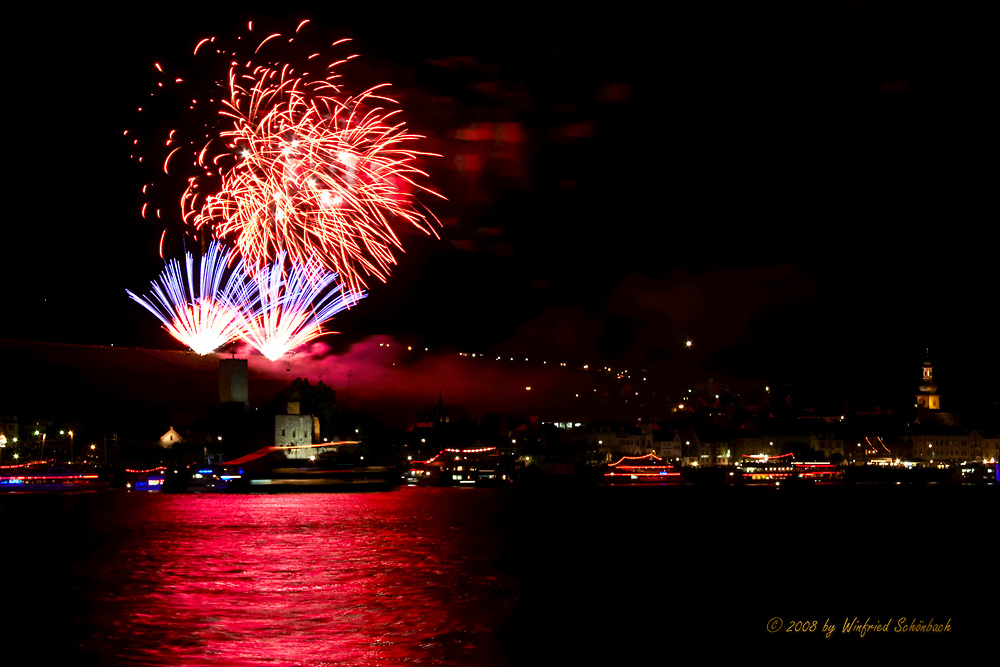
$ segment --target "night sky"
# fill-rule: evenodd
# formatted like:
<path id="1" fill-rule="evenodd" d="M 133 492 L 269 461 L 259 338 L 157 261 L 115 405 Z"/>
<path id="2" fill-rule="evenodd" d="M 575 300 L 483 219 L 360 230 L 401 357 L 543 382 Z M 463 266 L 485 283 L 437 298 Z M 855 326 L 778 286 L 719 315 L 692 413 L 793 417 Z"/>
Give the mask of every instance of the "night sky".
<path id="1" fill-rule="evenodd" d="M 430 11 L 422 4 L 307 10 L 281 14 L 173 3 L 113 10 L 19 10 L 8 26 L 8 136 L 14 140 L 13 178 L 0 245 L 4 301 L 0 337 L 87 344 L 182 349 L 124 291 L 144 290 L 163 266 L 156 249 L 162 226 L 139 218 L 143 178 L 122 132 L 142 125 L 136 112 L 157 81 L 153 62 L 185 64 L 200 37 L 239 31 L 253 18 L 259 34 L 291 30 L 304 17 L 331 40 L 349 36 L 360 58 L 342 69 L 346 82 L 392 82 L 410 128 L 428 136 L 426 148 L 444 155 L 425 164 L 446 203 L 423 199 L 443 222 L 440 240 L 404 232 L 405 252 L 387 284 L 372 284 L 368 299 L 332 323 L 343 334 L 323 339 L 338 351 L 371 336 L 388 336 L 432 347 L 651 370 L 669 387 L 704 379 L 760 379 L 810 387 L 869 404 L 911 400 L 926 347 L 930 348 L 943 400 L 980 409 L 999 399 L 997 350 L 995 209 L 987 203 L 985 19 L 941 5 L 930 10 L 846 2 L 819 10 L 767 10 L 699 4 L 652 14 L 629 2 L 540 14 L 526 4 Z"/>

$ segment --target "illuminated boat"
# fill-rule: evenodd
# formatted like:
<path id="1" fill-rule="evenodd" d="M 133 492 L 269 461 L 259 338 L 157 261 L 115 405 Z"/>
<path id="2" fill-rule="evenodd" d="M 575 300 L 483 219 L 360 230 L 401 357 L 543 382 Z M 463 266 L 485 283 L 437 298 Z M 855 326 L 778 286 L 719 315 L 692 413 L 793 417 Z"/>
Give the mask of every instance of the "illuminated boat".
<path id="1" fill-rule="evenodd" d="M 412 461 L 404 475 L 404 481 L 407 486 L 441 486 L 446 485 L 443 480 L 443 470 L 445 463 L 442 461 Z"/>
<path id="2" fill-rule="evenodd" d="M 134 488 L 137 491 L 161 491 L 165 477 L 161 471 L 160 473 L 154 473 L 142 476 L 136 481 Z"/>
<path id="3" fill-rule="evenodd" d="M 654 485 L 677 484 L 683 481 L 682 474 L 674 470 L 672 465 L 664 463 L 662 459 L 653 454 L 648 454 L 644 456 L 634 457 L 624 456 L 616 462 L 609 464 L 608 468 L 603 477 L 603 484 L 620 485 Z"/>
<path id="4" fill-rule="evenodd" d="M 743 455 L 742 460 L 736 465 L 736 471 L 730 473 L 730 483 L 754 485 L 779 485 L 783 482 L 787 482 L 799 474 L 793 464 L 793 457 L 791 453 L 774 456 L 765 454 L 755 455 Z"/>
<path id="5" fill-rule="evenodd" d="M 0 490 L 32 492 L 37 491 L 83 491 L 100 489 L 108 486 L 107 480 L 100 477 L 95 470 L 83 469 L 61 464 L 47 465 L 30 464 L 26 465 L 0 469 Z"/>
<path id="6" fill-rule="evenodd" d="M 150 491 L 157 492 L 162 490 L 165 480 L 165 473 L 167 469 L 165 466 L 158 466 L 154 468 L 140 469 L 124 468 L 124 482 L 125 488 L 132 489 L 136 491 Z"/>
<path id="7" fill-rule="evenodd" d="M 954 467 L 950 482 L 968 485 L 995 485 L 1000 484 L 1000 464 L 994 458 L 980 462 L 965 462 Z"/>
<path id="8" fill-rule="evenodd" d="M 186 469 L 181 468 L 168 471 L 163 490 L 169 492 L 208 493 L 259 492 L 268 493 L 291 492 L 321 492 L 389 490 L 397 485 L 399 476 L 397 470 L 384 466 L 361 466 L 303 459 L 300 465 L 295 465 L 293 460 L 269 457 L 285 448 L 277 447 L 265 447 L 252 454 L 221 464 L 193 464 Z"/>
<path id="9" fill-rule="evenodd" d="M 794 462 L 792 452 L 781 455 L 773 456 L 764 454 L 760 455 L 744 455 L 736 470 L 730 473 L 730 482 L 740 484 L 763 485 L 798 484 L 829 484 L 842 483 L 844 478 L 843 470 L 834 464 L 823 462 Z"/>
<path id="10" fill-rule="evenodd" d="M 794 462 L 793 465 L 798 475 L 797 479 L 816 484 L 839 484 L 844 482 L 844 471 L 841 467 L 831 463 L 825 462 Z"/>
<path id="11" fill-rule="evenodd" d="M 519 469 L 519 462 L 501 456 L 496 447 L 446 448 L 427 461 L 412 461 L 404 476 L 405 483 L 410 486 L 495 486 L 513 482 Z"/>
<path id="12" fill-rule="evenodd" d="M 243 469 L 238 466 L 226 465 L 214 465 L 208 466 L 196 464 L 189 467 L 190 477 L 185 487 L 186 492 L 201 493 L 224 492 L 239 489 L 243 481 Z"/>

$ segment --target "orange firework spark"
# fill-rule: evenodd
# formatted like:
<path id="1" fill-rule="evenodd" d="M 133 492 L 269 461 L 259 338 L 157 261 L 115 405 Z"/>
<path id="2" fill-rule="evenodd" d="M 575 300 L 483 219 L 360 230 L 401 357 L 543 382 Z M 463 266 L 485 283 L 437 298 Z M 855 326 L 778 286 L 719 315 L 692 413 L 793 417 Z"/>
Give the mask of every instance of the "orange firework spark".
<path id="1" fill-rule="evenodd" d="M 436 236 L 437 219 L 416 200 L 418 191 L 442 196 L 419 183 L 427 174 L 415 166 L 420 157 L 433 155 L 411 148 L 423 137 L 409 132 L 399 117 L 399 110 L 386 108 L 396 102 L 380 94 L 386 83 L 354 96 L 343 94 L 333 69 L 352 57 L 328 65 L 322 75 L 310 76 L 285 63 L 243 64 L 231 59 L 228 81 L 229 96 L 219 113 L 231 123 L 197 153 L 196 163 L 213 185 L 199 177 L 191 178 L 181 200 L 186 223 L 197 229 L 208 227 L 214 237 L 232 242 L 250 270 L 262 270 L 282 252 L 294 263 L 305 264 L 314 257 L 325 270 L 338 273 L 346 288 L 356 291 L 366 287 L 370 275 L 385 282 L 402 246 L 394 227 L 402 223 Z M 281 36 L 272 33 L 259 44 L 255 54 Z"/>

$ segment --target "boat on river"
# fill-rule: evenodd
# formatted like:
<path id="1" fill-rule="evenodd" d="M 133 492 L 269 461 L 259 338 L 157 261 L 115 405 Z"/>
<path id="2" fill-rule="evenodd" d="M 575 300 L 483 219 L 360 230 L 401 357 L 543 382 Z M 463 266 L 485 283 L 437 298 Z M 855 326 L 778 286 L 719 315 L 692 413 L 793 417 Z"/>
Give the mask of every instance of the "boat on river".
<path id="1" fill-rule="evenodd" d="M 400 483 L 398 470 L 387 466 L 367 465 L 310 459 L 287 459 L 283 447 L 265 447 L 255 452 L 224 463 L 208 464 L 196 464 L 168 469 L 163 486 L 164 492 L 211 493 L 233 492 L 244 493 L 370 491 L 388 490 Z"/>
<path id="2" fill-rule="evenodd" d="M 87 491 L 108 487 L 108 481 L 100 476 L 96 469 L 65 464 L 46 464 L 30 464 L 0 469 L 0 491 L 29 492 L 52 491 Z"/>
<path id="3" fill-rule="evenodd" d="M 485 487 L 506 485 L 513 482 L 518 477 L 522 464 L 510 456 L 505 456 L 495 447 L 484 446 L 468 448 L 444 448 L 433 457 L 425 461 L 411 461 L 409 467 L 404 473 L 404 481 L 409 486 L 466 486 Z"/>
<path id="4" fill-rule="evenodd" d="M 642 456 L 624 456 L 614 463 L 608 464 L 607 469 L 604 473 L 602 483 L 610 485 L 656 485 L 677 484 L 683 481 L 682 473 L 675 470 L 672 465 L 665 462 L 659 457 L 652 453 Z"/>
<path id="5" fill-rule="evenodd" d="M 137 491 L 145 491 L 158 492 L 162 490 L 165 479 L 166 466 L 157 466 L 157 467 L 143 470 L 131 469 L 126 468 L 127 479 L 132 480 L 127 482 L 127 488 Z"/>
<path id="6" fill-rule="evenodd" d="M 744 455 L 741 461 L 730 474 L 729 481 L 734 484 L 776 486 L 782 485 L 839 484 L 844 482 L 844 472 L 842 468 L 834 464 L 826 462 L 794 462 L 792 452 L 780 455 Z"/>
<path id="7" fill-rule="evenodd" d="M 965 462 L 953 468 L 950 482 L 967 485 L 1000 485 L 1000 464 L 994 459 L 981 462 Z"/>

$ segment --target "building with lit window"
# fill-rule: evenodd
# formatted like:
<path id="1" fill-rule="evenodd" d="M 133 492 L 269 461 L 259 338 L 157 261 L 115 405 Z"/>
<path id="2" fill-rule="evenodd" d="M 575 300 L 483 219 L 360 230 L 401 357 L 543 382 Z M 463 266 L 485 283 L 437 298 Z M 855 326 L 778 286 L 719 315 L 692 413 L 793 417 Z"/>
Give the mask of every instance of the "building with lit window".
<path id="1" fill-rule="evenodd" d="M 311 445 L 318 440 L 319 422 L 314 416 L 300 414 L 300 403 L 296 401 L 289 401 L 286 405 L 286 414 L 275 414 L 275 422 L 274 445 L 278 447 L 301 447 L 307 445 Z M 302 449 L 289 449 L 286 454 L 290 458 L 306 458 L 317 453 L 306 448 Z"/>
<path id="2" fill-rule="evenodd" d="M 655 450 L 653 437 L 654 429 L 652 424 L 642 424 L 634 425 L 616 422 L 605 422 L 586 427 L 583 434 L 589 449 L 599 452 L 608 463 L 624 456 L 639 456 L 651 453 Z"/>
<path id="3" fill-rule="evenodd" d="M 684 427 L 677 430 L 668 451 L 666 447 L 660 447 L 661 457 L 667 460 L 674 459 L 668 454 L 675 454 L 684 466 L 702 466 L 729 465 L 732 461 L 732 448 L 729 438 L 726 433 L 708 423 L 697 427 Z"/>
<path id="4" fill-rule="evenodd" d="M 909 449 L 909 460 L 930 465 L 948 465 L 970 461 L 988 459 L 988 447 L 984 448 L 984 439 L 979 431 L 966 432 L 959 428 L 931 423 L 914 422 L 909 428 L 909 433 L 904 439 Z"/>
<path id="5" fill-rule="evenodd" d="M 174 445 L 183 442 L 183 437 L 171 425 L 167 432 L 162 435 L 159 440 L 160 446 L 164 448 L 170 448 Z"/>

